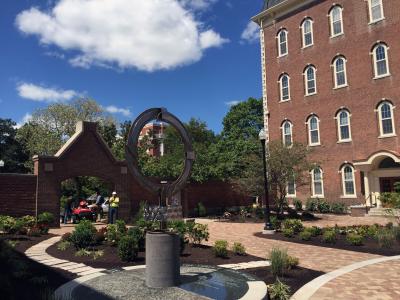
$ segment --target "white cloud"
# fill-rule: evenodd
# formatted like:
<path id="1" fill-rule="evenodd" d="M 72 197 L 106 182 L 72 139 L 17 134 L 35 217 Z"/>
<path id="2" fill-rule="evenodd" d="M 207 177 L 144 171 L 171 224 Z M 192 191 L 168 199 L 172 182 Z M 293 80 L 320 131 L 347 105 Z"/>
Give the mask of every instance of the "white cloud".
<path id="1" fill-rule="evenodd" d="M 238 104 L 242 101 L 236 100 L 234 100 L 232 101 L 226 102 L 224 103 L 228 106 L 233 106 Z"/>
<path id="2" fill-rule="evenodd" d="M 16 18 L 16 25 L 20 31 L 26 34 L 38 36 L 41 44 L 46 45 L 54 45 L 63 50 L 74 50 L 78 52 L 76 56 L 69 58 L 69 62 L 75 66 L 88 68 L 94 65 L 99 66 L 116 66 L 120 68 L 134 68 L 146 71 L 153 71 L 163 69 L 171 69 L 176 67 L 193 63 L 200 60 L 205 49 L 220 46 L 227 41 L 212 29 L 204 30 L 205 25 L 201 22 L 194 10 L 205 9 L 218 0 L 119 0 L 107 1 L 89 0 L 60 0 L 48 11 L 42 11 L 34 7 L 21 12 Z"/>
<path id="3" fill-rule="evenodd" d="M 26 113 L 20 121 L 19 123 L 18 121 L 15 127 L 16 129 L 17 127 L 17 129 L 21 127 L 25 124 L 29 122 L 32 118 L 32 115 L 30 113 Z"/>
<path id="4" fill-rule="evenodd" d="M 64 90 L 56 88 L 50 88 L 29 83 L 19 83 L 16 88 L 20 97 L 31 100 L 41 102 L 46 102 L 50 103 L 67 101 L 79 95 L 79 93 L 73 90 Z"/>
<path id="5" fill-rule="evenodd" d="M 227 39 L 222 38 L 219 34 L 212 30 L 208 30 L 200 34 L 200 44 L 202 49 L 204 49 L 212 47 L 217 47 L 221 46 L 225 43 L 229 42 L 229 40 Z"/>
<path id="6" fill-rule="evenodd" d="M 247 25 L 243 32 L 242 31 L 241 38 L 242 42 L 254 43 L 255 42 L 259 41 L 259 35 L 260 29 L 258 25 L 252 21 L 250 21 Z"/>
<path id="7" fill-rule="evenodd" d="M 129 116 L 131 115 L 131 111 L 129 109 L 119 108 L 113 105 L 108 106 L 102 108 L 106 111 L 110 113 L 117 114 L 121 114 L 125 116 Z"/>

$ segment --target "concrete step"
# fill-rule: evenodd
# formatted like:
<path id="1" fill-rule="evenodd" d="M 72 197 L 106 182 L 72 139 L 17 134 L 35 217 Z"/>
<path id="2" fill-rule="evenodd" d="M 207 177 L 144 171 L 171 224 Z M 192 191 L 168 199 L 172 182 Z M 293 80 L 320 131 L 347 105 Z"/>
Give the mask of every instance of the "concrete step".
<path id="1" fill-rule="evenodd" d="M 392 213 L 389 212 L 391 211 L 393 212 L 395 216 L 400 216 L 400 209 L 391 209 L 393 210 L 386 208 L 379 207 L 381 208 L 371 208 L 368 213 L 368 216 L 392 216 Z"/>

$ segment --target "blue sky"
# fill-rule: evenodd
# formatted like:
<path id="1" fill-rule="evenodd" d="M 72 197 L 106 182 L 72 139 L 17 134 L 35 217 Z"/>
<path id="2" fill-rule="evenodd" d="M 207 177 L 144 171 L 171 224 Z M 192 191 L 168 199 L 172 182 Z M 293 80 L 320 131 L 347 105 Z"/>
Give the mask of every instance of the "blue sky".
<path id="1" fill-rule="evenodd" d="M 249 19 L 260 11 L 262 4 L 261 0 L 112 0 L 64 0 L 60 1 L 2 0 L 0 6 L 0 96 L 1 118 L 11 118 L 20 123 L 36 109 L 55 102 L 67 102 L 81 95 L 95 99 L 118 120 L 134 119 L 140 112 L 151 107 L 165 107 L 184 121 L 192 117 L 206 121 L 210 128 L 219 133 L 222 127 L 222 120 L 232 102 L 261 96 L 260 53 L 256 27 L 249 25 Z"/>

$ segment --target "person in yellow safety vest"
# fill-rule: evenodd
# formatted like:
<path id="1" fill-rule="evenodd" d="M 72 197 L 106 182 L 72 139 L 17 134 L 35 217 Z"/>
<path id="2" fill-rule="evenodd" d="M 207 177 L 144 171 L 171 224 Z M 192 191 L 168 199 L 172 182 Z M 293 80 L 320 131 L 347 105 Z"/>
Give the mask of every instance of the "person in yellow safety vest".
<path id="1" fill-rule="evenodd" d="M 117 194 L 114 190 L 112 193 L 112 195 L 109 199 L 109 222 L 110 224 L 114 224 L 118 217 L 119 198 L 118 196 L 117 198 Z"/>

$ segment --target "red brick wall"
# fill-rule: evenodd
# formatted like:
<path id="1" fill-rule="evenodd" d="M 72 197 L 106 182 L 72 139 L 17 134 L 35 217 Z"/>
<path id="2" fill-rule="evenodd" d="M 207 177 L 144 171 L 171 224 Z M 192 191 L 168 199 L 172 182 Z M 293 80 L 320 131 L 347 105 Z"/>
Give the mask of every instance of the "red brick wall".
<path id="1" fill-rule="evenodd" d="M 398 37 L 400 30 L 400 11 L 397 0 L 383 0 L 385 20 L 373 25 L 368 25 L 369 19 L 367 1 L 355 0 L 331 0 L 327 1 L 316 1 L 314 5 L 283 18 L 265 29 L 266 68 L 270 137 L 272 141 L 281 139 L 281 123 L 286 118 L 293 122 L 293 140 L 307 144 L 306 118 L 313 112 L 320 118 L 320 132 L 321 146 L 313 147 L 312 160 L 320 163 L 324 173 L 325 198 L 329 200 L 349 203 L 365 203 L 364 198 L 361 194 L 360 172 L 355 172 L 357 199 L 341 199 L 342 188 L 339 168 L 344 162 L 365 159 L 377 150 L 388 150 L 399 152 L 399 137 L 379 138 L 379 130 L 375 108 L 382 98 L 389 99 L 396 107 L 400 102 L 400 45 Z M 391 76 L 374 81 L 370 51 L 378 39 L 388 45 L 389 65 Z M 337 143 L 337 131 L 335 113 L 343 106 L 351 112 L 351 125 L 352 143 Z M 338 53 L 347 58 L 347 71 L 348 87 L 334 90 L 331 62 Z M 331 40 L 327 15 L 333 3 L 340 4 L 343 8 L 344 35 Z M 317 94 L 306 98 L 304 91 L 303 71 L 307 64 L 313 64 L 317 70 Z M 313 18 L 314 45 L 302 50 L 300 25 L 305 16 Z M 291 101 L 279 103 L 278 77 L 283 72 L 290 74 L 290 85 Z M 288 43 L 289 55 L 277 59 L 276 34 L 282 26 L 288 30 Z M 305 186 L 298 189 L 298 197 L 305 198 L 310 195 L 310 186 Z M 396 132 L 400 134 L 400 112 L 394 110 Z"/>
<path id="2" fill-rule="evenodd" d="M 35 215 L 35 205 L 36 177 L 35 175 L 11 174 L 0 174 L 0 215 L 9 215 L 13 216 L 18 217 L 26 215 Z"/>
<path id="3" fill-rule="evenodd" d="M 235 206 L 244 206 L 251 205 L 253 202 L 252 198 L 235 191 L 232 184 L 227 182 L 215 181 L 209 181 L 211 182 L 199 183 L 190 183 L 182 192 L 182 204 L 184 215 L 187 216 L 193 215 L 194 208 L 200 201 L 205 207 L 209 213 L 223 211 L 225 208 Z"/>

